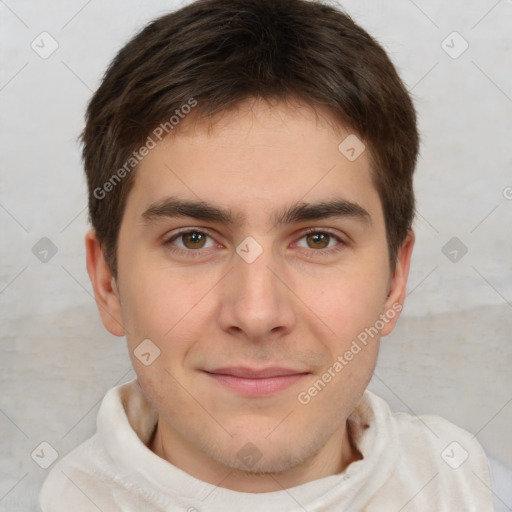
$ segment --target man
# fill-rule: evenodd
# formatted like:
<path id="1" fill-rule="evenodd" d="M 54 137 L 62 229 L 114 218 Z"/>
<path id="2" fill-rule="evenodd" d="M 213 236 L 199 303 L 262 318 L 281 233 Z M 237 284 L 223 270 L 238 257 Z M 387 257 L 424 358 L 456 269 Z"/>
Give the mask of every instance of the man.
<path id="1" fill-rule="evenodd" d="M 439 417 L 393 414 L 383 400 L 366 390 L 377 360 L 380 338 L 392 332 L 403 306 L 414 237 L 411 227 L 414 214 L 413 175 L 418 149 L 415 108 L 384 50 L 346 15 L 328 5 L 302 0 L 209 0 L 196 2 L 149 24 L 117 54 L 89 105 L 83 138 L 92 230 L 86 235 L 87 265 L 103 324 L 112 334 L 126 337 L 137 380 L 109 391 L 99 412 L 97 434 L 55 465 L 41 492 L 42 511 L 286 510 L 493 511 L 488 461 L 480 445 L 471 435 Z"/>

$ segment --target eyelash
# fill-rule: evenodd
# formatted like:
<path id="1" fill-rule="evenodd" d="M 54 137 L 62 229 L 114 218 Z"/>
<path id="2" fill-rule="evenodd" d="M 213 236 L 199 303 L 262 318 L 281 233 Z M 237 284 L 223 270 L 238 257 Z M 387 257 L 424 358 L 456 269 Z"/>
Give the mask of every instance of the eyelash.
<path id="1" fill-rule="evenodd" d="M 328 229 L 309 228 L 300 236 L 299 240 L 311 234 L 326 234 L 330 237 L 336 239 L 338 243 L 337 245 L 328 249 L 308 249 L 302 248 L 309 253 L 308 257 L 322 257 L 329 256 L 342 250 L 347 244 L 342 238 Z M 180 237 L 187 234 L 194 233 L 201 234 L 213 239 L 213 236 L 206 231 L 198 229 L 185 229 L 174 234 L 163 242 L 163 245 L 172 252 L 181 255 L 185 255 L 189 257 L 201 257 L 211 248 L 194 250 L 195 249 L 182 249 L 172 245 L 172 243 Z"/>

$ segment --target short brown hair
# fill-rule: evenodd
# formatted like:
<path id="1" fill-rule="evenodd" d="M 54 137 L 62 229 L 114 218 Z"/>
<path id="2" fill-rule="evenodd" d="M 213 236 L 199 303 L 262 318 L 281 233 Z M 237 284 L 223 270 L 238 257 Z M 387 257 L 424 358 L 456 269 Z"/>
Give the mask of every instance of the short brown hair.
<path id="1" fill-rule="evenodd" d="M 342 125 L 350 129 L 363 140 L 370 151 L 374 183 L 381 199 L 386 226 L 390 265 L 394 269 L 397 252 L 411 227 L 414 216 L 414 198 L 412 178 L 417 157 L 419 141 L 413 104 L 393 65 L 382 47 L 347 15 L 327 4 L 305 0 L 199 0 L 151 22 L 121 49 L 107 70 L 101 85 L 92 98 L 87 110 L 85 128 L 82 134 L 83 156 L 89 191 L 89 216 L 113 274 L 117 276 L 117 241 L 127 197 L 134 183 L 134 171 L 140 155 L 138 148 L 149 142 L 149 135 L 163 125 L 168 133 L 173 128 L 171 118 L 186 111 L 184 105 L 194 106 L 194 116 L 207 117 L 230 108 L 249 98 L 286 100 L 296 98 L 312 106 L 318 105 L 327 108 Z"/>

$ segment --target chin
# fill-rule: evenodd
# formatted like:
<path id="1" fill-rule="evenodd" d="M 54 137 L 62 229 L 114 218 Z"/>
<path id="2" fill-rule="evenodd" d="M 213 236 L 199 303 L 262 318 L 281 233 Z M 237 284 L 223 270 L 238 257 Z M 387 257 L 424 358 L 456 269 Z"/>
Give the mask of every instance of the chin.
<path id="1" fill-rule="evenodd" d="M 304 462 L 297 454 L 282 450 L 278 453 L 269 454 L 267 450 L 265 453 L 259 452 L 255 457 L 262 457 L 253 464 L 247 463 L 236 454 L 234 458 L 228 461 L 224 461 L 225 465 L 238 472 L 250 475 L 262 475 L 277 474 L 289 471 Z"/>
<path id="2" fill-rule="evenodd" d="M 246 429 L 245 436 L 235 436 L 227 446 L 220 447 L 214 452 L 210 451 L 209 455 L 218 462 L 236 471 L 253 475 L 258 474 L 275 474 L 285 472 L 303 464 L 316 455 L 321 449 L 323 442 L 319 439 L 310 439 L 305 444 L 304 439 L 297 439 L 288 432 L 273 432 L 268 438 L 268 432 L 262 435 L 248 434 Z"/>

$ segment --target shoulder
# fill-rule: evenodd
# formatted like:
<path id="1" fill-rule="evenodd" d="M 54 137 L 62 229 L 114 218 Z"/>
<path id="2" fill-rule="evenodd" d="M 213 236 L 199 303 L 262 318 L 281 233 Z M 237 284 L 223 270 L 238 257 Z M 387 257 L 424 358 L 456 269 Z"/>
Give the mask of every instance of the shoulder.
<path id="1" fill-rule="evenodd" d="M 94 436 L 77 447 L 61 459 L 52 469 L 44 482 L 40 492 L 39 499 L 42 512 L 61 512 L 72 510 L 83 512 L 96 511 L 102 506 L 95 502 L 98 491 L 98 481 L 95 477 L 96 466 L 93 454 L 95 441 Z"/>
<path id="2" fill-rule="evenodd" d="M 474 471 L 485 483 L 489 483 L 489 477 L 487 457 L 482 447 L 478 441 L 472 434 L 447 420 L 439 416 L 430 414 L 426 415 L 416 415 L 399 412 L 392 413 L 404 451 L 413 458 L 419 458 L 432 461 L 432 465 L 438 467 L 442 473 L 452 475 Z"/>
<path id="3" fill-rule="evenodd" d="M 495 512 L 509 512 L 512 507 L 512 470 L 493 458 L 488 457 L 490 476 L 494 500 Z"/>
<path id="4" fill-rule="evenodd" d="M 437 459 L 444 461 L 447 466 L 453 468 L 463 466 L 471 457 L 476 461 L 487 463 L 487 459 L 483 449 L 474 435 L 438 415 L 428 414 L 419 415 L 402 412 L 392 411 L 387 402 L 373 393 L 367 391 L 374 410 L 378 410 L 380 414 L 386 421 L 398 439 L 405 453 L 409 453 L 413 456 L 420 455 L 429 457 L 433 456 Z"/>
<path id="5" fill-rule="evenodd" d="M 487 456 L 477 439 L 470 433 L 440 416 L 428 414 L 420 415 L 392 411 L 384 400 L 371 393 L 372 406 L 384 417 L 390 433 L 390 440 L 396 451 L 397 461 L 390 484 L 391 488 L 406 487 L 412 495 L 420 489 L 425 489 L 422 493 L 436 500 L 441 508 L 447 504 L 455 506 L 460 510 L 492 510 L 491 484 Z"/>
<path id="6" fill-rule="evenodd" d="M 120 436 L 127 446 L 138 436 L 131 430 L 122 402 L 130 399 L 135 394 L 133 382 L 108 390 L 98 413 L 96 433 L 57 462 L 48 475 L 40 491 L 39 498 L 40 505 L 43 512 L 85 512 L 102 510 L 117 511 L 112 502 L 112 495 L 115 489 L 120 488 L 118 466 L 111 449 Z"/>

